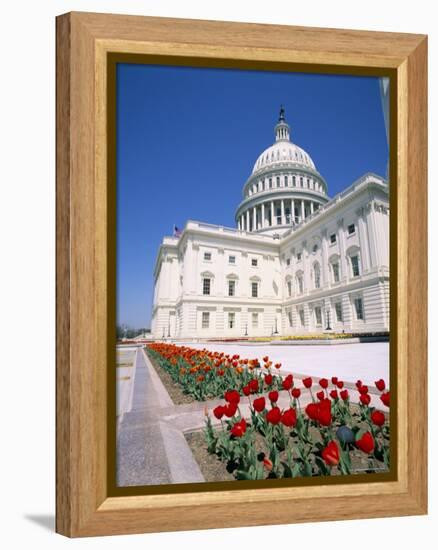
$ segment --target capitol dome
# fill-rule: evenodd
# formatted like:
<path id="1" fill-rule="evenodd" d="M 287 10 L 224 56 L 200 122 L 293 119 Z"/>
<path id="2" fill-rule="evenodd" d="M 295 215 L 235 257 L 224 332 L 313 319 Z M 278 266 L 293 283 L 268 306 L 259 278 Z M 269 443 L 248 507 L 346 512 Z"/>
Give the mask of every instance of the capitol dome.
<path id="1" fill-rule="evenodd" d="M 276 142 L 261 153 L 253 167 L 252 175 L 268 168 L 280 167 L 283 165 L 292 163 L 307 168 L 314 170 L 316 170 L 315 165 L 308 153 L 292 142 L 282 140 Z"/>
<path id="2" fill-rule="evenodd" d="M 236 224 L 241 231 L 275 234 L 282 232 L 305 221 L 310 216 L 316 215 L 319 208 L 328 201 L 328 192 L 327 185 L 323 177 L 318 172 L 312 159 L 308 153 L 290 140 L 290 125 L 286 122 L 284 108 L 281 107 L 278 121 L 274 128 L 275 136 L 275 142 L 258 156 L 250 176 L 243 186 L 243 200 L 238 207 L 236 214 Z"/>

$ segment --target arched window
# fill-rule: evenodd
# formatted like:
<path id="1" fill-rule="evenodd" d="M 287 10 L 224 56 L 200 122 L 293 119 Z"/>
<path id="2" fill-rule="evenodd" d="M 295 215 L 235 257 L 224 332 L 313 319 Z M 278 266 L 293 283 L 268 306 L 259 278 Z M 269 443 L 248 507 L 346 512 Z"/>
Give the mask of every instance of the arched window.
<path id="1" fill-rule="evenodd" d="M 292 295 L 292 279 L 290 275 L 289 274 L 286 278 L 285 283 L 286 281 L 287 295 L 289 297 L 293 296 Z"/>
<path id="2" fill-rule="evenodd" d="M 302 271 L 298 271 L 296 275 L 296 280 L 297 290 L 298 294 L 303 294 L 304 292 L 304 275 Z"/>
<path id="3" fill-rule="evenodd" d="M 313 266 L 314 281 L 314 285 L 315 289 L 319 289 L 321 286 L 321 279 L 320 266 L 318 262 L 315 262 Z"/>

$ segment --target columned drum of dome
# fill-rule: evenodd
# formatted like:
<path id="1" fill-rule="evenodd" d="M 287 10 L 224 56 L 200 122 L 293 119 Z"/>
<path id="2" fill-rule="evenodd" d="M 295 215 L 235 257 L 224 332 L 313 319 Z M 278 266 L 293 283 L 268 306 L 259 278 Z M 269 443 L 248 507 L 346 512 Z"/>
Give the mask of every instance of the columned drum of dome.
<path id="1" fill-rule="evenodd" d="M 275 127 L 275 143 L 261 153 L 254 165 L 253 171 L 243 187 L 243 200 L 238 207 L 235 217 L 237 228 L 242 231 L 264 233 L 268 234 L 281 233 L 296 225 L 300 224 L 304 219 L 315 214 L 319 208 L 329 200 L 327 192 L 327 185 L 324 179 L 317 170 L 314 163 L 309 154 L 297 145 L 290 141 L 290 125 L 286 122 L 284 108 L 281 107 L 278 121 Z"/>

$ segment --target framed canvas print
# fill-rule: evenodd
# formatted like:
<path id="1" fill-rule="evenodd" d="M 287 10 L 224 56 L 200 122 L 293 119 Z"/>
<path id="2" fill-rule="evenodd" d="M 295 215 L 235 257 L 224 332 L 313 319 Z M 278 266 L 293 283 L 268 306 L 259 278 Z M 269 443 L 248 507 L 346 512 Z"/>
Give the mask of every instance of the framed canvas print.
<path id="1" fill-rule="evenodd" d="M 427 513 L 426 318 L 427 40 L 417 35 L 80 13 L 69 13 L 57 18 L 57 531 L 70 537 L 269 524 Z"/>

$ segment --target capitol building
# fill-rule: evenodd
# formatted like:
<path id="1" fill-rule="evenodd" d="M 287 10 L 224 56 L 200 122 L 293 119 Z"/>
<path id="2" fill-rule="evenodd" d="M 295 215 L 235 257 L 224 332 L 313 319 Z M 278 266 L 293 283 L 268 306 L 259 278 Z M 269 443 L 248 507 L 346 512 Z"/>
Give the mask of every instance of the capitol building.
<path id="1" fill-rule="evenodd" d="M 330 332 L 374 332 L 389 331 L 389 207 L 388 182 L 382 177 L 368 172 L 336 196 L 330 198 L 328 185 L 308 153 L 291 141 L 291 130 L 282 107 L 275 129 L 275 142 L 258 156 L 251 174 L 243 186 L 243 197 L 235 212 L 236 228 L 219 226 L 190 220 L 177 236 L 164 237 L 158 251 L 154 274 L 155 281 L 151 331 L 153 337 L 183 339 L 255 337 L 278 335 L 282 336 Z"/>

